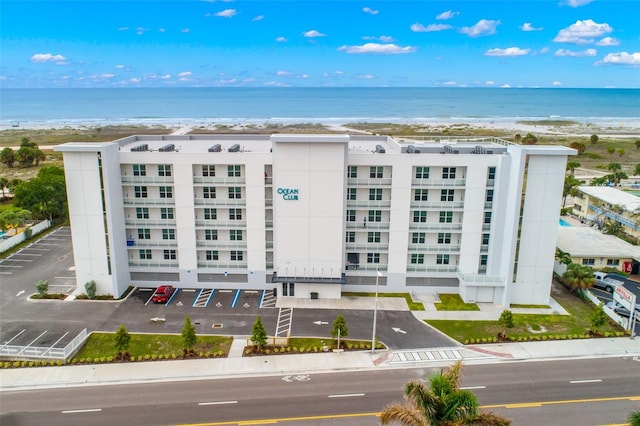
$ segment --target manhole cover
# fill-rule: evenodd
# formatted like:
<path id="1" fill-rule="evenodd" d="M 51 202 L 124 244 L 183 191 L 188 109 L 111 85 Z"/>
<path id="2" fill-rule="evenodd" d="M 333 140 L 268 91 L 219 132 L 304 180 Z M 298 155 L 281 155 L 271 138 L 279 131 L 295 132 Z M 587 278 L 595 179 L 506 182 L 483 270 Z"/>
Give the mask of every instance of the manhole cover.
<path id="1" fill-rule="evenodd" d="M 213 323 L 212 328 L 222 328 L 223 326 L 223 324 L 221 323 Z"/>

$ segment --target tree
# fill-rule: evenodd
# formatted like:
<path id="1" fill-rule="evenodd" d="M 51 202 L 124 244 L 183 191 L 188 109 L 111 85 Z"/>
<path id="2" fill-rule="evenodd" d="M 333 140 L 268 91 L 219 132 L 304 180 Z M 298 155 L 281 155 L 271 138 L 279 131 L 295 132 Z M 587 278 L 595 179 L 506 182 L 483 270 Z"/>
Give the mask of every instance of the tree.
<path id="1" fill-rule="evenodd" d="M 96 282 L 93 280 L 89 281 L 85 284 L 85 289 L 89 299 L 95 299 L 96 293 Z"/>
<path id="2" fill-rule="evenodd" d="M 348 334 L 348 329 L 347 324 L 345 318 L 341 315 L 337 315 L 336 319 L 334 320 L 333 325 L 331 332 L 331 336 L 335 339 L 338 338 L 338 343 L 340 338 L 346 337 Z M 338 345 L 339 347 L 339 342 Z"/>
<path id="3" fill-rule="evenodd" d="M 636 140 L 634 143 L 635 146 L 637 150 L 640 150 L 640 140 Z"/>
<path id="4" fill-rule="evenodd" d="M 537 137 L 531 133 L 527 133 L 527 134 L 522 140 L 522 144 L 527 145 L 533 145 L 537 143 Z"/>
<path id="5" fill-rule="evenodd" d="M 640 426 L 640 408 L 636 409 L 629 413 L 626 420 L 629 422 L 630 426 Z"/>
<path id="6" fill-rule="evenodd" d="M 603 225 L 602 230 L 604 234 L 611 235 L 618 235 L 621 231 L 622 233 L 623 228 L 622 224 L 614 220 L 606 220 Z"/>
<path id="7" fill-rule="evenodd" d="M 9 181 L 7 177 L 2 176 L 1 178 L 0 176 L 0 190 L 1 194 L 0 196 L 0 200 L 4 200 L 6 197 L 6 189 L 8 189 Z"/>
<path id="8" fill-rule="evenodd" d="M 267 333 L 260 316 L 258 316 L 252 327 L 251 341 L 252 341 L 259 351 L 267 344 Z"/>
<path id="9" fill-rule="evenodd" d="M 576 168 L 578 168 L 582 165 L 579 162 L 575 161 L 571 161 L 567 162 L 566 171 L 567 169 L 570 173 L 572 177 L 573 176 Z"/>
<path id="10" fill-rule="evenodd" d="M 594 333 L 598 333 L 599 329 L 605 325 L 607 320 L 607 315 L 603 308 L 604 304 L 602 301 L 597 308 L 593 311 L 591 318 L 591 328 Z"/>
<path id="11" fill-rule="evenodd" d="M 48 293 L 48 288 L 49 286 L 48 281 L 44 280 L 40 280 L 36 282 L 36 288 L 41 298 L 45 298 Z"/>
<path id="12" fill-rule="evenodd" d="M 591 144 L 596 145 L 599 140 L 599 136 L 594 134 L 590 136 L 590 140 Z"/>
<path id="13" fill-rule="evenodd" d="M 567 265 L 567 269 L 562 276 L 562 278 L 567 285 L 572 291 L 588 289 L 593 286 L 595 280 L 592 269 L 589 266 L 572 263 Z"/>
<path id="14" fill-rule="evenodd" d="M 185 353 L 192 351 L 196 344 L 197 340 L 196 331 L 190 320 L 189 316 L 186 316 L 183 328 L 181 333 L 183 341 L 183 345 Z"/>
<path id="15" fill-rule="evenodd" d="M 0 214 L 0 230 L 5 231 L 10 229 L 14 229 L 24 225 L 27 220 L 31 217 L 31 213 L 27 210 L 20 208 L 15 207 L 2 211 Z"/>
<path id="16" fill-rule="evenodd" d="M 607 153 L 611 156 L 615 153 L 616 149 L 615 146 L 611 145 L 610 145 L 606 147 L 606 149 Z"/>
<path id="17" fill-rule="evenodd" d="M 555 253 L 555 260 L 556 260 L 560 263 L 568 266 L 568 265 L 572 263 L 571 257 L 570 253 L 564 251 L 558 248 L 556 248 Z"/>
<path id="18" fill-rule="evenodd" d="M 30 180 L 19 184 L 14 188 L 14 205 L 31 211 L 34 218 L 39 219 L 43 219 L 47 218 L 51 219 L 64 218 L 67 214 L 67 203 L 64 170 L 56 166 L 47 166 L 41 168 L 36 178 Z"/>
<path id="19" fill-rule="evenodd" d="M 509 328 L 513 328 L 514 326 L 514 322 L 513 315 L 512 311 L 506 309 L 504 310 L 503 310 L 498 320 L 498 323 L 503 326 L 503 330 L 501 333 L 500 337 L 505 338 L 507 337 L 507 329 Z"/>
<path id="20" fill-rule="evenodd" d="M 512 421 L 491 412 L 481 410 L 477 398 L 471 391 L 460 389 L 460 377 L 462 365 L 460 360 L 445 370 L 440 370 L 431 375 L 428 379 L 428 386 L 420 381 L 410 381 L 404 387 L 405 403 L 394 403 L 386 407 L 381 414 L 380 423 L 384 425 L 396 422 L 406 426 L 448 426 L 477 425 L 494 426 L 510 425 Z"/>
<path id="21" fill-rule="evenodd" d="M 118 352 L 118 356 L 121 357 L 123 356 L 123 352 L 127 352 L 130 344 L 131 337 L 124 325 L 121 324 L 117 330 L 115 334 L 115 347 Z"/>
<path id="22" fill-rule="evenodd" d="M 7 147 L 1 150 L 0 153 L 0 161 L 8 167 L 11 168 L 14 164 L 16 160 L 15 155 L 15 153 L 13 149 L 9 147 Z"/>
<path id="23" fill-rule="evenodd" d="M 636 176 L 640 176 L 640 163 L 636 164 L 633 174 Z"/>
<path id="24" fill-rule="evenodd" d="M 625 153 L 626 152 L 624 148 L 618 148 L 616 152 L 621 158 Z"/>
<path id="25" fill-rule="evenodd" d="M 608 184 L 609 180 L 607 176 L 603 176 L 601 177 L 597 177 L 592 179 L 590 183 L 591 186 L 603 186 Z"/>
<path id="26" fill-rule="evenodd" d="M 570 148 L 574 149 L 579 152 L 577 153 L 579 154 L 584 154 L 582 153 L 586 152 L 586 146 L 584 143 L 578 142 L 573 142 L 570 144 Z"/>
<path id="27" fill-rule="evenodd" d="M 519 144 L 520 142 L 521 144 L 522 137 L 519 133 L 517 134 L 515 134 L 514 138 L 515 142 Z"/>
<path id="28" fill-rule="evenodd" d="M 568 196 L 574 197 L 578 195 L 578 188 L 581 182 L 572 175 L 567 175 L 564 180 L 563 193 L 563 198 L 562 207 L 564 208 L 566 204 L 566 200 Z"/>
<path id="29" fill-rule="evenodd" d="M 15 158 L 21 167 L 28 167 L 33 165 L 34 160 L 36 156 L 36 149 L 28 146 L 21 146 L 15 153 Z"/>
<path id="30" fill-rule="evenodd" d="M 31 141 L 30 138 L 26 137 L 24 137 L 21 139 L 21 143 L 20 147 L 27 147 L 34 148 L 38 148 L 38 145 L 34 142 Z"/>

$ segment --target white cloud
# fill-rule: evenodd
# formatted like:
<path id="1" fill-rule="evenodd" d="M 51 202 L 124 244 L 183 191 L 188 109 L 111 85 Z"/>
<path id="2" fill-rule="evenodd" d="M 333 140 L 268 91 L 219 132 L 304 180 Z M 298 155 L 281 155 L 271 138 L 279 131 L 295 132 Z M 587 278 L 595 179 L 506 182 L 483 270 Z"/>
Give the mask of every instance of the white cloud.
<path id="1" fill-rule="evenodd" d="M 492 49 L 487 50 L 484 54 L 486 56 L 521 56 L 529 54 L 530 49 L 523 49 L 516 47 L 508 47 L 510 48 L 502 49 L 498 48 Z"/>
<path id="2" fill-rule="evenodd" d="M 511 88 L 511 85 L 506 83 L 501 86 L 499 87 L 506 88 Z"/>
<path id="3" fill-rule="evenodd" d="M 448 10 L 436 16 L 436 19 L 439 20 L 447 20 L 452 18 L 460 14 L 460 12 L 453 12 L 452 10 Z"/>
<path id="4" fill-rule="evenodd" d="M 550 50 L 551 49 L 547 47 L 543 47 L 545 48 L 540 49 L 540 53 L 543 54 L 545 54 L 549 52 Z"/>
<path id="5" fill-rule="evenodd" d="M 59 54 L 55 55 L 48 53 L 43 54 L 41 53 L 36 53 L 30 57 L 31 62 L 52 62 L 56 64 L 66 64 L 67 58 Z"/>
<path id="6" fill-rule="evenodd" d="M 419 23 L 414 23 L 416 24 L 411 25 L 410 29 L 415 32 L 433 32 L 447 30 L 452 28 L 452 26 L 444 24 L 429 24 L 426 28 L 423 24 Z"/>
<path id="7" fill-rule="evenodd" d="M 123 65 L 119 64 L 114 67 L 117 69 L 123 69 L 126 67 Z"/>
<path id="8" fill-rule="evenodd" d="M 486 85 L 492 86 L 496 84 L 494 81 L 490 80 L 489 80 L 485 82 L 485 86 Z"/>
<path id="9" fill-rule="evenodd" d="M 394 41 L 394 38 L 390 36 L 382 35 L 377 37 L 375 36 L 365 36 L 361 38 L 364 40 L 378 40 L 385 43 L 389 43 Z"/>
<path id="10" fill-rule="evenodd" d="M 160 76 L 160 79 L 167 80 L 171 78 L 171 74 L 167 74 Z"/>
<path id="11" fill-rule="evenodd" d="M 600 40 L 595 43 L 597 46 L 616 46 L 620 44 L 619 40 L 616 39 L 611 37 L 604 37 L 604 38 Z"/>
<path id="12" fill-rule="evenodd" d="M 527 22 L 520 27 L 521 30 L 526 32 L 535 31 L 539 31 L 543 30 L 543 27 L 533 27 L 533 25 L 531 23 Z"/>
<path id="13" fill-rule="evenodd" d="M 213 16 L 220 17 L 231 18 L 237 15 L 237 13 L 236 9 L 227 9 L 223 10 L 214 14 L 213 15 Z"/>
<path id="14" fill-rule="evenodd" d="M 596 64 L 606 64 L 623 65 L 627 65 L 640 66 L 640 52 L 629 53 L 627 52 L 618 52 L 612 53 L 606 55 L 603 59 Z"/>
<path id="15" fill-rule="evenodd" d="M 129 29 L 129 27 L 120 27 L 119 26 L 118 31 L 128 31 Z"/>
<path id="16" fill-rule="evenodd" d="M 554 81 L 553 80 L 552 85 L 556 87 L 561 86 L 562 86 L 562 83 L 559 81 Z"/>
<path id="17" fill-rule="evenodd" d="M 375 76 L 370 74 L 358 74 L 360 75 L 356 75 L 355 78 L 360 79 L 367 79 L 365 80 L 375 79 Z"/>
<path id="18" fill-rule="evenodd" d="M 111 73 L 104 73 L 99 76 L 104 79 L 109 79 L 115 77 L 115 74 Z"/>
<path id="19" fill-rule="evenodd" d="M 417 48 L 412 46 L 401 47 L 394 44 L 364 43 L 366 44 L 348 46 L 344 45 L 338 48 L 337 50 L 352 54 L 365 54 L 369 53 L 376 54 L 399 54 L 412 53 L 418 50 Z"/>
<path id="20" fill-rule="evenodd" d="M 613 31 L 613 29 L 607 23 L 599 24 L 590 19 L 585 21 L 580 20 L 566 28 L 560 30 L 558 34 L 553 41 L 558 42 L 578 44 L 586 44 L 593 43 L 595 38 L 602 36 Z"/>
<path id="21" fill-rule="evenodd" d="M 461 33 L 466 34 L 471 37 L 475 37 L 483 35 L 488 35 L 495 34 L 497 26 L 501 23 L 499 20 L 490 20 L 482 19 L 474 25 L 470 27 L 463 27 L 460 31 Z"/>
<path id="22" fill-rule="evenodd" d="M 179 78 L 183 78 L 191 76 L 193 74 L 189 71 L 185 71 L 187 72 L 182 72 L 177 75 Z"/>
<path id="23" fill-rule="evenodd" d="M 142 80 L 139 78 L 130 78 L 128 81 L 132 83 L 138 83 Z"/>
<path id="24" fill-rule="evenodd" d="M 446 81 L 448 82 L 444 82 L 443 85 L 448 86 L 454 86 L 458 84 L 456 81 Z"/>
<path id="25" fill-rule="evenodd" d="M 181 32 L 184 33 L 189 33 L 190 31 L 190 29 L 188 28 L 185 28 L 181 29 Z"/>
<path id="26" fill-rule="evenodd" d="M 594 0 L 567 0 L 565 4 L 571 7 L 572 7 L 576 8 L 587 4 L 593 1 Z"/>
<path id="27" fill-rule="evenodd" d="M 158 31 L 162 33 L 165 33 L 166 31 L 166 29 L 164 28 L 160 28 Z"/>
<path id="28" fill-rule="evenodd" d="M 300 74 L 296 74 L 288 71 L 282 70 L 277 70 L 275 74 L 280 77 L 297 78 L 301 78 L 305 79 L 309 77 L 306 73 Z"/>
<path id="29" fill-rule="evenodd" d="M 377 15 L 379 12 L 379 10 L 375 10 L 370 8 L 371 7 L 365 7 L 361 10 L 363 10 L 363 12 L 373 15 Z"/>
<path id="30" fill-rule="evenodd" d="M 278 37 L 276 39 L 277 42 L 284 42 L 288 41 L 288 39 L 282 36 Z"/>
<path id="31" fill-rule="evenodd" d="M 278 70 L 276 73 L 277 76 L 290 76 L 291 74 L 290 72 L 281 70 Z"/>
<path id="32" fill-rule="evenodd" d="M 327 35 L 315 30 L 310 30 L 303 33 L 304 38 L 305 37 L 312 38 L 319 37 L 323 37 Z"/>
<path id="33" fill-rule="evenodd" d="M 219 79 L 219 83 L 224 84 L 232 84 L 237 82 L 237 79 L 233 78 L 232 79 L 220 80 Z"/>
<path id="34" fill-rule="evenodd" d="M 253 18 L 252 19 L 253 22 L 260 21 L 264 19 L 264 15 L 259 15 Z"/>
<path id="35" fill-rule="evenodd" d="M 554 56 L 559 57 L 564 56 L 577 57 L 581 57 L 596 56 L 597 52 L 596 49 L 587 49 L 583 51 L 573 51 L 565 49 L 558 49 L 554 54 Z"/>

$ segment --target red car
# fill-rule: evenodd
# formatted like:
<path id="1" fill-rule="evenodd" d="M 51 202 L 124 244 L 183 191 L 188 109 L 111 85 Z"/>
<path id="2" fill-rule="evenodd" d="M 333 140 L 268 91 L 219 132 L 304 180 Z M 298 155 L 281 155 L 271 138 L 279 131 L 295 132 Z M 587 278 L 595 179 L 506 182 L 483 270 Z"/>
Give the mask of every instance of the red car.
<path id="1" fill-rule="evenodd" d="M 167 302 L 175 290 L 174 286 L 168 285 L 163 285 L 158 288 L 154 294 L 152 299 L 154 303 L 167 303 Z"/>

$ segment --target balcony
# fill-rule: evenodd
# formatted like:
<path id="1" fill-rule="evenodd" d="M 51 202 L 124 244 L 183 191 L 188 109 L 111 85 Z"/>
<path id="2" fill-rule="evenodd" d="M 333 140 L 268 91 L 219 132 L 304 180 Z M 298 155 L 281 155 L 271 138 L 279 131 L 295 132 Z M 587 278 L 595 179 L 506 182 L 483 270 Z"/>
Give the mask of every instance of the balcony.
<path id="1" fill-rule="evenodd" d="M 196 242 L 197 248 L 209 248 L 213 249 L 234 250 L 242 250 L 246 249 L 247 245 L 247 241 L 235 241 L 207 240 L 199 240 Z"/>
<path id="2" fill-rule="evenodd" d="M 364 222 L 354 222 L 348 221 L 346 224 L 346 228 L 349 229 L 373 230 L 378 230 L 389 229 L 389 222 L 366 222 L 366 227 Z"/>
<path id="3" fill-rule="evenodd" d="M 410 243 L 407 249 L 411 252 L 432 252 L 443 253 L 458 252 L 460 249 L 460 245 L 448 244 L 416 244 Z"/>
<path id="4" fill-rule="evenodd" d="M 198 268 L 205 268 L 218 269 L 228 271 L 226 270 L 246 269 L 248 264 L 244 261 L 232 261 L 234 262 L 226 261 L 198 261 L 197 264 Z"/>
<path id="5" fill-rule="evenodd" d="M 452 209 L 450 210 L 459 209 L 464 209 L 464 201 L 415 201 L 415 200 L 410 203 L 411 208 L 434 209 Z"/>
<path id="6" fill-rule="evenodd" d="M 462 227 L 462 223 L 441 223 L 419 222 L 411 222 L 409 228 L 411 230 L 420 230 L 441 231 L 439 230 L 446 231 L 461 231 Z"/>
<path id="7" fill-rule="evenodd" d="M 383 186 L 391 186 L 392 178 L 348 178 L 347 181 L 348 186 L 354 186 L 369 187 L 373 188 Z"/>
<path id="8" fill-rule="evenodd" d="M 360 201 L 356 200 L 347 200 L 347 208 L 368 208 L 366 209 L 374 208 L 390 208 L 391 200 L 364 200 Z"/>
<path id="9" fill-rule="evenodd" d="M 434 265 L 426 266 L 423 264 L 408 264 L 407 267 L 407 272 L 415 272 L 438 273 L 455 273 L 458 268 L 454 265 L 440 265 L 432 266 Z"/>
<path id="10" fill-rule="evenodd" d="M 412 179 L 412 186 L 417 187 L 465 187 L 466 183 L 466 179 Z"/>
<path id="11" fill-rule="evenodd" d="M 213 185 L 228 186 L 245 185 L 245 176 L 235 177 L 230 177 L 224 176 L 220 177 L 216 176 L 207 176 L 209 177 L 201 176 L 194 176 L 193 179 L 194 186 L 203 185 Z"/>
<path id="12" fill-rule="evenodd" d="M 176 227 L 176 219 L 140 219 L 136 218 L 134 219 L 128 218 L 124 221 L 126 226 L 130 226 L 159 227 Z"/>
<path id="13" fill-rule="evenodd" d="M 177 248 L 178 245 L 176 240 L 145 240 L 137 239 L 133 240 L 129 239 L 127 245 L 130 247 L 135 247 L 136 249 L 145 248 Z M 133 241 L 133 246 L 129 245 L 129 241 Z"/>
<path id="14" fill-rule="evenodd" d="M 484 205 L 484 209 L 492 209 L 493 202 L 485 202 Z"/>
<path id="15" fill-rule="evenodd" d="M 210 198 L 194 197 L 194 204 L 198 206 L 204 205 L 211 206 L 246 206 L 246 200 L 244 199 L 215 198 Z"/>
<path id="16" fill-rule="evenodd" d="M 173 268 L 177 268 L 179 265 L 178 261 L 174 260 L 129 260 L 129 266 L 134 267 L 151 267 L 158 268 L 162 267 Z"/>
<path id="17" fill-rule="evenodd" d="M 375 252 L 386 251 L 388 250 L 388 242 L 372 243 L 355 243 L 347 242 L 345 248 L 348 251 Z"/>
<path id="18" fill-rule="evenodd" d="M 152 198 L 124 197 L 123 200 L 124 205 L 129 206 L 133 205 L 138 206 L 161 206 L 174 205 L 176 201 L 172 198 Z"/>
<path id="19" fill-rule="evenodd" d="M 157 184 L 159 185 L 170 184 L 174 182 L 173 176 L 132 176 L 121 176 L 121 180 L 122 184 Z"/>
<path id="20" fill-rule="evenodd" d="M 231 228 L 235 229 L 246 228 L 246 220 L 214 220 L 196 219 L 196 227 L 203 228 L 205 227 L 210 228 Z"/>

